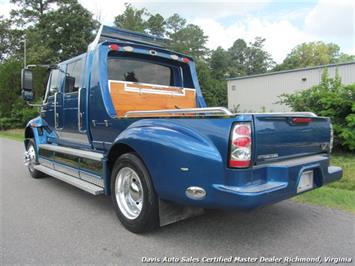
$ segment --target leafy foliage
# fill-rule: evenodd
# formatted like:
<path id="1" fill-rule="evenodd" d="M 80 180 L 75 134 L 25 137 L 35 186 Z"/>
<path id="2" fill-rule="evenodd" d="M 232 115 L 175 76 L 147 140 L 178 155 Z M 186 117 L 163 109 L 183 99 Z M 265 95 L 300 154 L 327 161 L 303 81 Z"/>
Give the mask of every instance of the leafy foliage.
<path id="1" fill-rule="evenodd" d="M 98 26 L 98 22 L 93 19 L 91 13 L 87 10 L 76 0 L 9 0 L 20 8 L 11 12 L 11 21 L 0 17 L 0 96 L 2 100 L 0 104 L 0 117 L 3 127 L 12 123 L 14 127 L 31 112 L 25 104 L 19 101 L 20 89 L 19 79 L 23 56 L 23 40 L 27 39 L 27 64 L 51 64 L 68 59 L 85 51 L 89 42 L 93 39 L 95 30 Z M 207 105 L 212 106 L 227 106 L 227 93 L 226 78 L 238 76 L 262 73 L 271 70 L 274 63 L 269 53 L 264 50 L 265 39 L 257 36 L 253 42 L 248 43 L 241 39 L 237 39 L 229 49 L 218 48 L 214 50 L 207 49 L 207 37 L 199 26 L 192 24 L 188 24 L 186 20 L 178 14 L 174 14 L 167 18 L 158 13 L 152 14 L 144 8 L 136 8 L 130 4 L 125 4 L 125 10 L 115 17 L 114 24 L 123 28 L 144 33 L 148 33 L 161 37 L 166 37 L 170 39 L 170 49 L 178 52 L 185 53 L 194 58 L 196 64 L 198 76 Z M 314 43 L 302 44 L 294 49 L 288 56 L 283 63 L 276 68 L 283 69 L 349 60 L 355 57 L 340 53 L 337 44 Z M 35 69 L 34 85 L 36 101 L 40 101 L 43 96 L 48 72 L 42 69 Z M 354 132 L 343 127 L 341 134 L 344 143 L 353 138 Z M 343 119 L 351 130 L 354 125 L 354 114 Z M 16 109 L 24 110 L 23 114 L 12 110 Z M 339 98 L 339 104 L 344 103 Z"/>
<path id="2" fill-rule="evenodd" d="M 349 150 L 355 150 L 355 84 L 343 85 L 339 76 L 337 75 L 335 79 L 329 78 L 326 69 L 323 73 L 321 83 L 309 89 L 297 92 L 293 94 L 283 94 L 281 97 L 281 103 L 284 103 L 289 106 L 295 111 L 308 111 L 316 113 L 317 115 L 329 117 L 331 118 L 333 126 L 335 139 L 334 143 L 337 147 Z"/>
<path id="3" fill-rule="evenodd" d="M 340 48 L 338 45 L 331 43 L 326 44 L 326 43 L 319 41 L 315 42 L 303 43 L 295 47 L 288 56 L 284 59 L 283 63 L 275 67 L 275 71 L 283 70 L 313 66 L 344 62 L 353 61 L 355 60 L 355 55 L 348 55 L 340 52 Z"/>
<path id="4" fill-rule="evenodd" d="M 237 39 L 230 48 L 226 52 L 223 48 L 219 47 L 211 53 L 210 63 L 214 73 L 216 73 L 216 77 L 232 77 L 264 73 L 271 69 L 273 67 L 274 63 L 269 53 L 263 49 L 264 44 L 265 40 L 259 37 L 256 37 L 254 42 L 247 44 L 243 39 Z"/>
<path id="5" fill-rule="evenodd" d="M 146 9 L 138 9 L 134 8 L 131 4 L 125 3 L 125 11 L 121 14 L 115 17 L 114 24 L 119 27 L 127 29 L 138 32 L 140 32 L 144 33 L 147 25 L 144 16 L 147 14 Z"/>

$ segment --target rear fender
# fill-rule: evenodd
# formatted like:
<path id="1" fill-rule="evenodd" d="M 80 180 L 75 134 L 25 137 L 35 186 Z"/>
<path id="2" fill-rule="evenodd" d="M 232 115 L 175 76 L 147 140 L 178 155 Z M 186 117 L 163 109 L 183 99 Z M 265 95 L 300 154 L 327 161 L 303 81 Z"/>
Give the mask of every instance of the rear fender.
<path id="1" fill-rule="evenodd" d="M 218 178 L 223 178 L 223 171 L 224 167 L 221 155 L 213 143 L 208 138 L 189 128 L 164 120 L 157 121 L 157 120 L 144 119 L 136 122 L 131 125 L 116 138 L 115 145 L 123 144 L 129 146 L 141 157 L 150 173 L 154 187 L 158 195 L 161 199 L 170 200 L 179 203 L 184 203 L 185 199 L 185 191 L 188 186 L 197 186 L 206 187 L 210 184 L 217 182 Z M 223 182 L 223 180 L 218 181 Z"/>

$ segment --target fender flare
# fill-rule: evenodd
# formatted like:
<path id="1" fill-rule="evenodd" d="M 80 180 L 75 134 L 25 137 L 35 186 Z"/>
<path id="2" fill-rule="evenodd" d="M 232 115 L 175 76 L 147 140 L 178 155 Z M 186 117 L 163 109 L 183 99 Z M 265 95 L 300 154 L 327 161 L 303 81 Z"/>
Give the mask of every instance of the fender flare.
<path id="1" fill-rule="evenodd" d="M 48 124 L 39 116 L 33 119 L 28 122 L 25 128 L 24 135 L 24 144 L 26 149 L 30 138 L 33 138 L 37 149 L 38 149 L 38 144 L 41 143 L 46 143 L 46 138 L 39 135 L 38 128 L 48 127 Z"/>
<path id="2" fill-rule="evenodd" d="M 137 153 L 146 166 L 152 178 L 153 186 L 159 197 L 168 200 L 174 200 L 174 195 L 182 195 L 181 191 L 186 186 L 187 182 L 191 182 L 191 177 L 196 178 L 204 177 L 206 180 L 199 180 L 195 179 L 195 182 L 200 183 L 221 175 L 224 165 L 221 154 L 209 138 L 188 127 L 180 125 L 170 121 L 144 119 L 131 124 L 128 128 L 119 134 L 107 155 L 109 161 L 112 154 L 112 150 L 119 145 Z M 204 165 L 204 169 L 200 169 L 199 165 Z"/>

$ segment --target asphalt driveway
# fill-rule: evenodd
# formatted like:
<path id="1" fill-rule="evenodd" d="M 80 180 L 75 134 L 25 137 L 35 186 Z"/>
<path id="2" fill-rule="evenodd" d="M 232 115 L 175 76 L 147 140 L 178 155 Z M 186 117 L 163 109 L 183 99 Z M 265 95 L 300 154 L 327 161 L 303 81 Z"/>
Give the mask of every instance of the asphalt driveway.
<path id="1" fill-rule="evenodd" d="M 37 180 L 31 178 L 23 164 L 23 143 L 0 138 L 0 175 L 1 255 L 0 265 L 23 264 L 39 265 L 44 264 L 138 265 L 144 261 L 168 258 L 181 260 L 183 256 L 187 260 L 219 257 L 223 258 L 236 257 L 246 258 L 251 257 L 321 257 L 322 261 L 327 257 L 352 257 L 355 249 L 355 215 L 340 211 L 321 207 L 305 205 L 291 201 L 286 201 L 248 213 L 217 211 L 210 211 L 205 215 L 167 226 L 149 234 L 135 235 L 124 229 L 118 220 L 112 208 L 110 198 L 103 196 L 94 196 L 53 178 L 48 178 Z"/>

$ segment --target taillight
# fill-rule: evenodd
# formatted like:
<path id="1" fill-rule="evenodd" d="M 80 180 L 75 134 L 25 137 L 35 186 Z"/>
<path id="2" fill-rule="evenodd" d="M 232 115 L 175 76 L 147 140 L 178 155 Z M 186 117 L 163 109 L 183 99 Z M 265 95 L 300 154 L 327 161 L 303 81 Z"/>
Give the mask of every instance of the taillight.
<path id="1" fill-rule="evenodd" d="M 251 124 L 248 122 L 244 122 L 242 123 L 238 123 L 234 125 L 231 135 L 230 150 L 229 167 L 238 168 L 245 168 L 250 166 L 251 162 L 251 143 L 252 145 L 251 136 Z"/>

